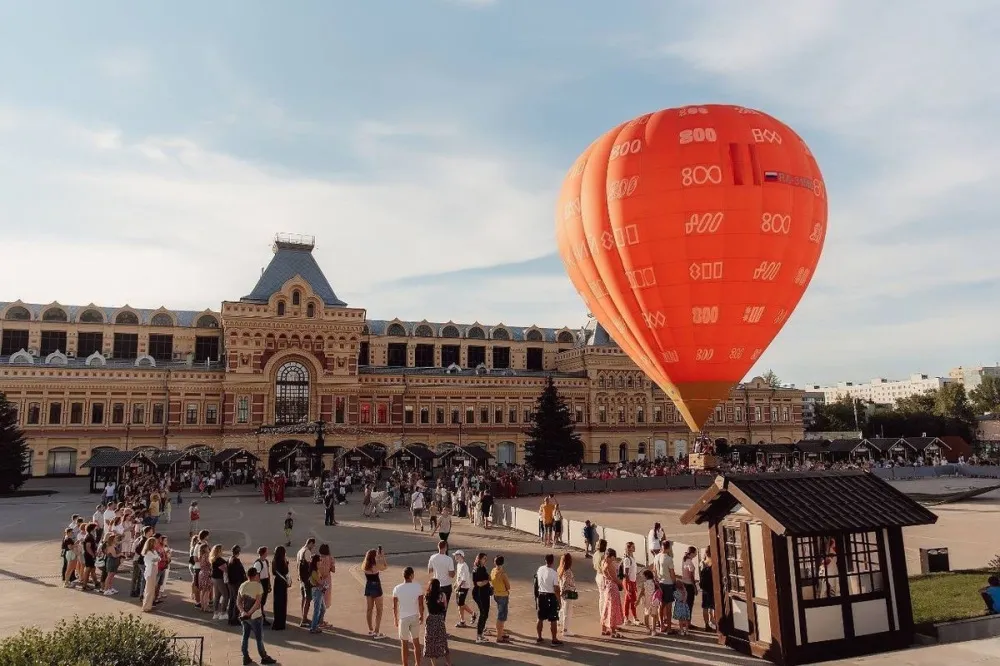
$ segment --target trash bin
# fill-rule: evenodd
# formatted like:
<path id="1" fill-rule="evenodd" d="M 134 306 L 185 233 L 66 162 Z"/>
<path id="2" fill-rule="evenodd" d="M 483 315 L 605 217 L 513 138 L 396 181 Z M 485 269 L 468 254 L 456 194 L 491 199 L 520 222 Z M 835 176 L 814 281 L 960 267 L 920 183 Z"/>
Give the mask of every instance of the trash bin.
<path id="1" fill-rule="evenodd" d="M 947 548 L 919 548 L 920 562 L 920 568 L 922 574 L 946 572 L 950 571 L 949 552 Z"/>

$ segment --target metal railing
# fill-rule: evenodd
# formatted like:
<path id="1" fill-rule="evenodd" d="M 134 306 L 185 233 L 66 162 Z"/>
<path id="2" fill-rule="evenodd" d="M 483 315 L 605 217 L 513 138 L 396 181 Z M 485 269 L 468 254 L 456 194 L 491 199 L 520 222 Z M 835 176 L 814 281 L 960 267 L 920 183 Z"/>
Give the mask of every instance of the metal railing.
<path id="1" fill-rule="evenodd" d="M 204 662 L 204 637 L 197 637 L 175 636 L 171 640 L 181 651 L 188 658 L 188 663 L 192 666 L 203 666 Z"/>

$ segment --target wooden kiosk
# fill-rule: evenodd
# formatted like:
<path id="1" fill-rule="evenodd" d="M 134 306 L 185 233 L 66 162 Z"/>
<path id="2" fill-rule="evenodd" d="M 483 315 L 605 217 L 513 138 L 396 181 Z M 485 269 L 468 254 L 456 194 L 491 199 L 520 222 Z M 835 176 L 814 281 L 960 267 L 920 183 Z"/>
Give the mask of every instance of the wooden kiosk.
<path id="1" fill-rule="evenodd" d="M 682 524 L 708 524 L 710 539 L 719 643 L 782 665 L 800 664 L 904 648 L 915 640 L 902 530 L 906 526 L 934 524 L 937 516 L 873 474 L 856 470 L 721 476 L 681 518 Z"/>

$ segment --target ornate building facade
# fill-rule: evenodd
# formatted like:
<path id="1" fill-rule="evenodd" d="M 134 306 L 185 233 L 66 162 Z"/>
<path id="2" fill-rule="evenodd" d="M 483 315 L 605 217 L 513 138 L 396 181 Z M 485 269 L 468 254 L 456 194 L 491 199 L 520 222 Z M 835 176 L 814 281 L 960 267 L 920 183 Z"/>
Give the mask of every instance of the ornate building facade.
<path id="1" fill-rule="evenodd" d="M 365 309 L 349 307 L 337 297 L 313 256 L 313 238 L 278 235 L 272 259 L 248 297 L 222 303 L 220 310 L 187 311 L 11 302 L 0 302 L 0 390 L 16 406 L 31 449 L 32 475 L 83 474 L 82 463 L 103 448 L 167 450 L 245 448 L 272 463 L 299 440 L 309 445 L 313 438 L 289 433 L 318 420 L 325 422 L 327 446 L 335 453 L 372 443 L 388 450 L 419 442 L 437 450 L 451 445 L 480 444 L 502 463 L 523 461 L 523 444 L 536 399 L 550 375 L 567 401 L 585 445 L 588 463 L 685 454 L 693 438 L 668 399 L 593 322 L 581 329 L 368 319 Z M 729 400 L 720 404 L 706 430 L 712 437 L 733 443 L 794 442 L 802 437 L 802 391 L 771 387 L 758 379 L 734 388 Z"/>

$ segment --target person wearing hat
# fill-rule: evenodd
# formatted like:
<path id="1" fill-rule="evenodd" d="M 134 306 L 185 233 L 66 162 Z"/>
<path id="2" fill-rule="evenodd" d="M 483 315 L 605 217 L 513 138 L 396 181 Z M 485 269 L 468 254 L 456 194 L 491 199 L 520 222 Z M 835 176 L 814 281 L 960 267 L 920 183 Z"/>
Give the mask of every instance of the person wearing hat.
<path id="1" fill-rule="evenodd" d="M 460 613 L 460 620 L 456 625 L 457 628 L 465 628 L 470 626 L 465 619 L 467 612 L 470 616 L 471 620 L 474 624 L 477 618 L 475 613 L 467 604 L 467 599 L 472 587 L 471 571 L 465 560 L 465 553 L 461 550 L 454 552 L 456 571 L 455 584 L 457 605 Z"/>

